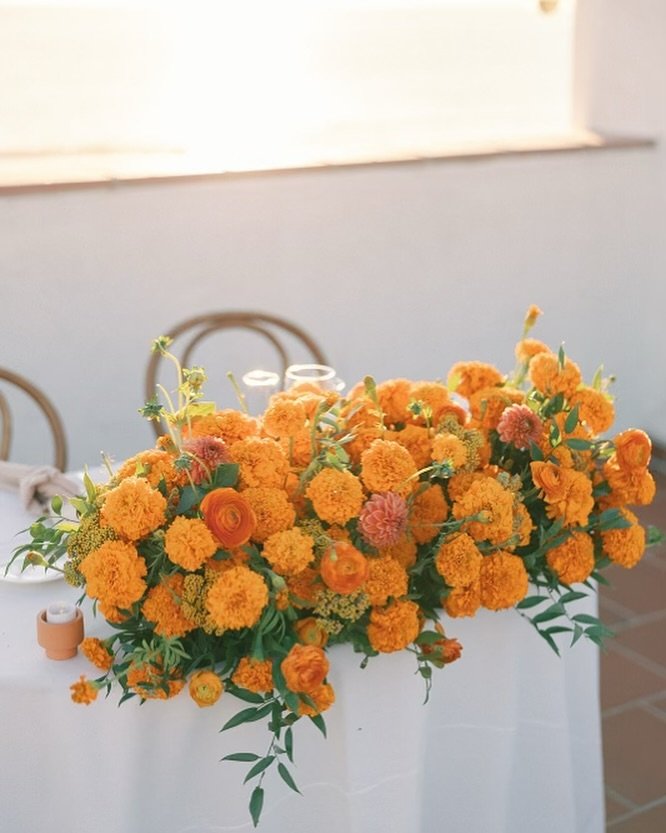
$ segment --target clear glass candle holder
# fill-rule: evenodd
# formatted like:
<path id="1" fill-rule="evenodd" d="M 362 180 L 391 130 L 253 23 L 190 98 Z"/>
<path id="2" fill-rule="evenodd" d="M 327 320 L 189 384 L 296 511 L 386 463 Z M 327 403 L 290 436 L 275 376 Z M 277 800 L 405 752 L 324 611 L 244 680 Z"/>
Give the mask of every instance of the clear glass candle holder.
<path id="1" fill-rule="evenodd" d="M 332 390 L 340 392 L 344 389 L 345 385 L 344 381 L 338 377 L 335 370 L 331 367 L 325 365 L 315 364 L 293 364 L 288 367 L 285 373 L 285 388 L 289 389 L 296 386 L 310 386 L 315 389 Z"/>
<path id="2" fill-rule="evenodd" d="M 259 415 L 265 411 L 271 396 L 279 390 L 280 386 L 280 377 L 278 373 L 259 369 L 254 369 L 244 374 L 242 378 L 243 390 L 249 413 L 255 416 Z"/>

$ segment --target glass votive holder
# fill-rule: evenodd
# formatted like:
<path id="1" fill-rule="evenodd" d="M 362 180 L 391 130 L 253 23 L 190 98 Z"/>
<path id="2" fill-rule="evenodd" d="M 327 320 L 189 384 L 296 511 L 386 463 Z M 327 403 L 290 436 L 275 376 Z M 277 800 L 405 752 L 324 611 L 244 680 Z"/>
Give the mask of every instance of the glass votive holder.
<path id="1" fill-rule="evenodd" d="M 285 388 L 289 389 L 296 386 L 315 389 L 330 390 L 341 392 L 345 386 L 344 381 L 338 377 L 335 370 L 329 366 L 318 364 L 294 364 L 289 366 L 285 372 Z"/>
<path id="2" fill-rule="evenodd" d="M 276 372 L 259 369 L 255 369 L 243 374 L 242 381 L 244 389 L 244 394 L 249 413 L 256 416 L 264 412 L 268 405 L 270 397 L 280 389 L 280 377 Z"/>

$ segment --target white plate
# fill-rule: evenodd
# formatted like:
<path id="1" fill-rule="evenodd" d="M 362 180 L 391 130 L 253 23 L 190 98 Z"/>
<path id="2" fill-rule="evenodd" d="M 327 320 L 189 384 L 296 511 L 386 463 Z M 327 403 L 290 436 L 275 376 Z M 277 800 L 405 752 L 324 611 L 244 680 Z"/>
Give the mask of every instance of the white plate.
<path id="1" fill-rule="evenodd" d="M 19 556 L 11 565 L 7 573 L 5 573 L 8 561 L 0 564 L 0 581 L 21 584 L 33 584 L 57 581 L 63 579 L 63 574 L 57 570 L 45 569 L 44 567 L 31 565 L 27 566 L 25 570 L 21 571 L 21 566 L 23 559 Z M 55 563 L 60 567 L 65 563 L 66 559 L 62 558 Z"/>

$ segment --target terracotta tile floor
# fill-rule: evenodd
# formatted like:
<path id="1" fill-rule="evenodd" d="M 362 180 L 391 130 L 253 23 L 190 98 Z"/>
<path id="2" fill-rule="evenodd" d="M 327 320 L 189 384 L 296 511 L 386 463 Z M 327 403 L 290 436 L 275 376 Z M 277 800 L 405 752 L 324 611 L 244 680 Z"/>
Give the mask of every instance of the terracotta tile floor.
<path id="1" fill-rule="evenodd" d="M 612 586 L 600 588 L 600 616 L 617 634 L 609 640 L 601 656 L 601 695 L 607 822 L 608 833 L 661 833 L 666 830 L 666 544 L 650 549 L 638 568 L 626 570 L 613 566 L 605 572 Z M 666 533 L 666 474 L 655 474 L 658 492 L 654 504 L 639 511 L 642 522 L 657 526 Z"/>

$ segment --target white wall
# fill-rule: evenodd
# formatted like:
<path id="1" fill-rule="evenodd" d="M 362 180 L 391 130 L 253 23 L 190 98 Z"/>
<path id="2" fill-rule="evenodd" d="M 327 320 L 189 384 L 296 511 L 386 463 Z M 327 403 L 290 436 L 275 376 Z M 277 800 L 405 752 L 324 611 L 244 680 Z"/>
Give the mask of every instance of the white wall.
<path id="1" fill-rule="evenodd" d="M 616 377 L 618 428 L 639 424 L 666 443 L 662 316 L 666 300 L 666 152 L 660 144 L 654 148 L 254 175 L 199 182 L 109 187 L 0 196 L 0 364 L 23 373 L 45 389 L 61 410 L 71 439 L 71 464 L 97 463 L 100 448 L 121 458 L 152 442 L 150 430 L 137 415 L 150 340 L 181 319 L 209 309 L 252 308 L 287 316 L 316 334 L 341 376 L 351 382 L 370 372 L 380 379 L 398 375 L 427 378 L 445 375 L 453 361 L 473 358 L 491 361 L 509 371 L 525 308 L 536 302 L 546 313 L 534 335 L 556 346 L 562 340 L 589 380 L 600 362 Z M 656 48 L 666 25 L 666 9 L 659 0 L 583 0 L 579 46 L 586 91 L 579 95 L 579 111 L 594 127 L 662 135 L 666 120 L 662 85 L 666 69 L 666 50 Z M 30 439 L 23 440 L 20 457 L 29 458 Z"/>

